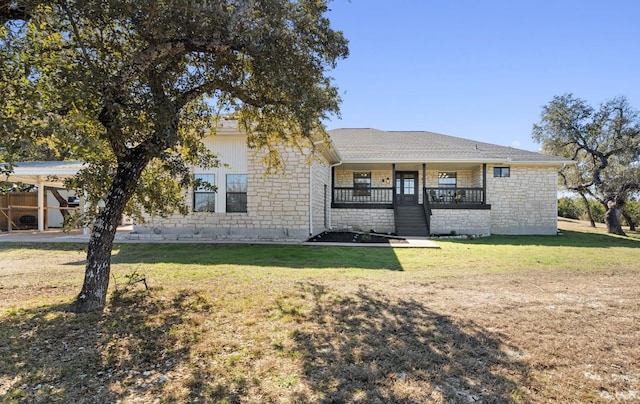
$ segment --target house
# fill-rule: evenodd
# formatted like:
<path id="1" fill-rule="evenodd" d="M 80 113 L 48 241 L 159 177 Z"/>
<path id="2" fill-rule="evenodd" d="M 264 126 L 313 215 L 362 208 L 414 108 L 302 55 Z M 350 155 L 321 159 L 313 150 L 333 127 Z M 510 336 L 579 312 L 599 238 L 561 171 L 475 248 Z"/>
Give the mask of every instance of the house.
<path id="1" fill-rule="evenodd" d="M 224 121 L 216 136 L 206 139 L 207 146 L 216 152 L 227 166 L 208 170 L 194 169 L 194 175 L 215 185 L 217 190 L 196 189 L 186 192 L 194 211 L 188 216 L 177 215 L 167 218 L 149 217 L 146 224 L 135 225 L 133 238 L 187 239 L 192 237 L 231 240 L 302 240 L 328 229 L 345 229 L 391 233 L 403 236 L 422 236 L 448 234 L 486 235 L 491 234 L 557 234 L 557 188 L 558 172 L 569 160 L 533 152 L 429 132 L 399 132 L 370 129 L 338 129 L 330 131 L 330 145 L 317 144 L 313 153 L 310 143 L 306 157 L 296 148 L 284 145 L 280 148 L 285 164 L 283 173 L 266 175 L 260 153 L 247 149 L 245 135 L 239 132 L 233 121 Z"/>
<path id="2" fill-rule="evenodd" d="M 558 172 L 569 160 L 533 152 L 429 132 L 402 132 L 371 129 L 338 129 L 329 131 L 331 142 L 310 142 L 305 153 L 292 146 L 280 145 L 285 168 L 281 173 L 266 175 L 261 152 L 248 149 L 245 134 L 239 131 L 235 121 L 223 120 L 216 135 L 205 139 L 205 145 L 217 153 L 224 166 L 213 169 L 193 168 L 193 175 L 216 186 L 216 190 L 190 189 L 184 194 L 193 210 L 188 216 L 174 215 L 167 218 L 148 216 L 146 222 L 135 224 L 130 237 L 136 239 L 158 239 L 275 240 L 301 241 L 331 228 L 396 234 L 400 236 L 518 234 L 557 234 L 557 188 Z M 54 211 L 45 200 L 44 186 L 62 186 L 61 180 L 80 169 L 82 163 L 48 162 L 19 163 L 9 180 L 39 185 L 37 216 L 39 230 L 45 229 L 44 211 Z"/>

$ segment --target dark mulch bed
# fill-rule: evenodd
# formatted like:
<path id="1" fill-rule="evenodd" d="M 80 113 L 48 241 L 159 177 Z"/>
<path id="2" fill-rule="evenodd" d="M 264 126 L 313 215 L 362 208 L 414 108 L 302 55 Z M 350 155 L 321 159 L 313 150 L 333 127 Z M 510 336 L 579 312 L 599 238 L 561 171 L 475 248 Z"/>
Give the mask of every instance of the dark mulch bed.
<path id="1" fill-rule="evenodd" d="M 404 243 L 408 242 L 404 238 L 376 234 L 372 233 L 365 233 L 345 231 L 325 231 L 307 240 L 310 242 L 328 242 L 351 243 L 388 243 L 392 240 L 396 243 Z"/>

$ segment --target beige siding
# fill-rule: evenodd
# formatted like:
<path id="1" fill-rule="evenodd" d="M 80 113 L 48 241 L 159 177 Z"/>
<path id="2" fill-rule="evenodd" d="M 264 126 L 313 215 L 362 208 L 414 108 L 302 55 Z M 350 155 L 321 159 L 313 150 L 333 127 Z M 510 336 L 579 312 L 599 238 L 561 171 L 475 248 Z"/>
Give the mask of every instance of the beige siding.
<path id="1" fill-rule="evenodd" d="M 234 173 L 246 173 L 248 165 L 248 156 L 246 142 L 246 136 L 242 135 L 220 135 L 218 136 L 210 137 L 205 140 L 205 144 L 209 150 L 213 150 L 217 155 L 221 162 L 229 166 L 227 170 Z"/>
<path id="2" fill-rule="evenodd" d="M 215 184 L 217 188 L 215 199 L 216 212 L 220 213 L 224 213 L 226 209 L 226 174 L 246 174 L 248 163 L 248 149 L 246 145 L 246 136 L 242 135 L 220 135 L 205 139 L 204 143 L 208 148 L 216 153 L 221 163 L 221 167 L 216 168 L 202 169 L 195 166 L 192 170 L 194 174 L 215 174 Z M 193 205 L 193 195 L 191 189 L 188 194 L 189 204 Z"/>

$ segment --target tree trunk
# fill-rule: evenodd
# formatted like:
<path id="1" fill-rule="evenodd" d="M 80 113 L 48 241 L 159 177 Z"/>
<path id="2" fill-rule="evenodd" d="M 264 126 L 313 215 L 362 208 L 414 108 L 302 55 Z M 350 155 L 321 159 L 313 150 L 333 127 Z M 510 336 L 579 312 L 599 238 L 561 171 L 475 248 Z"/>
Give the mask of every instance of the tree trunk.
<path id="1" fill-rule="evenodd" d="M 59 207 L 63 208 L 67 208 L 68 206 L 68 201 L 63 197 L 62 196 L 56 188 L 52 187 L 48 187 L 45 189 L 49 190 L 57 201 L 59 205 Z M 62 213 L 64 224 L 68 221 L 70 215 L 68 210 L 64 209 L 60 209 L 61 215 Z"/>
<path id="2" fill-rule="evenodd" d="M 620 221 L 620 215 L 622 209 L 619 204 L 614 201 L 610 201 L 608 204 L 608 209 L 605 214 L 605 223 L 607 227 L 607 231 L 608 233 L 626 236 L 626 233 L 622 229 Z"/>
<path id="3" fill-rule="evenodd" d="M 590 222 L 591 226 L 595 228 L 596 226 L 595 220 L 594 220 L 593 216 L 588 199 L 586 197 L 584 194 L 580 193 L 580 195 L 582 198 L 585 204 L 585 208 L 587 212 Z"/>
<path id="4" fill-rule="evenodd" d="M 636 227 L 635 223 L 633 219 L 627 212 L 623 210 L 621 214 L 625 219 L 627 223 L 629 226 L 629 230 L 632 231 L 636 231 Z"/>
<path id="5" fill-rule="evenodd" d="M 118 225 L 127 203 L 134 193 L 139 179 L 149 160 L 147 156 L 140 153 L 132 153 L 132 157 L 119 164 L 117 171 L 106 197 L 105 206 L 99 213 L 92 230 L 88 246 L 84 283 L 81 291 L 74 302 L 70 305 L 69 310 L 78 313 L 102 311 L 106 304 L 107 293 L 110 277 L 110 263 L 113 244 Z"/>

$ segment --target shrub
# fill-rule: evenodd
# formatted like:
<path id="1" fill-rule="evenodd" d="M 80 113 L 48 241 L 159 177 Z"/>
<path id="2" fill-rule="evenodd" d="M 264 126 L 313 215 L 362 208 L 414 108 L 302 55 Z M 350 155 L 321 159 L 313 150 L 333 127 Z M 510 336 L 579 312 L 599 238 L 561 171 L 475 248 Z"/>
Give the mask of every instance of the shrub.
<path id="1" fill-rule="evenodd" d="M 561 197 L 558 201 L 558 216 L 568 218 L 575 219 L 579 219 L 584 212 L 585 214 L 584 208 L 580 207 L 575 199 L 568 197 Z"/>
<path id="2" fill-rule="evenodd" d="M 600 223 L 604 223 L 604 215 L 606 211 L 604 206 L 599 202 L 592 199 L 588 199 L 588 203 L 593 217 L 594 221 Z M 578 200 L 577 203 L 583 213 L 581 214 L 580 219 L 583 220 L 589 220 L 587 211 L 584 200 Z"/>

